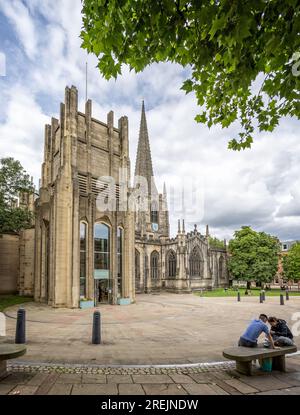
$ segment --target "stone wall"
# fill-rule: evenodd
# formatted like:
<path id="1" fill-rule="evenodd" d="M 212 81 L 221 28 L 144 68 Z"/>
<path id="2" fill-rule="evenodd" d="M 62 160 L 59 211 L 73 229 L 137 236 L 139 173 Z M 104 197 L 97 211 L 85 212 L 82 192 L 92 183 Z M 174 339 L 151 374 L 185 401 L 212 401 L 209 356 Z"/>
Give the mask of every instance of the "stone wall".
<path id="1" fill-rule="evenodd" d="M 20 237 L 20 265 L 18 285 L 18 290 L 20 295 L 24 295 L 33 296 L 34 282 L 34 246 L 35 232 L 34 228 L 30 229 L 27 229 L 21 232 Z"/>
<path id="2" fill-rule="evenodd" d="M 19 235 L 13 234 L 2 234 L 0 237 L 0 294 L 13 294 L 17 293 L 18 289 L 19 262 Z"/>

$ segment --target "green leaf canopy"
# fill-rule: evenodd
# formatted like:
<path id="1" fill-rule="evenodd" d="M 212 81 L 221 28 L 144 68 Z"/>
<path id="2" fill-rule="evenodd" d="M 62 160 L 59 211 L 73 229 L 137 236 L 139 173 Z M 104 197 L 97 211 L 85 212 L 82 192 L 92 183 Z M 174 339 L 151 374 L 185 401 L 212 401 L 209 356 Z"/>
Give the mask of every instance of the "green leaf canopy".
<path id="1" fill-rule="evenodd" d="M 139 0 L 83 0 L 82 14 L 83 18 L 83 26 L 81 34 L 83 48 L 97 56 L 99 70 L 106 79 L 120 75 L 123 63 L 137 72 L 142 71 L 147 65 L 157 62 L 174 62 L 190 69 L 190 78 L 184 81 L 182 88 L 186 93 L 194 92 L 200 111 L 195 120 L 210 126 L 218 124 L 225 128 L 237 121 L 240 123 L 240 133 L 229 141 L 229 148 L 238 150 L 250 147 L 253 140 L 254 129 L 261 131 L 273 131 L 283 116 L 300 116 L 300 2 L 296 0 L 233 0 L 203 1 L 161 0 L 157 1 Z"/>
<path id="2" fill-rule="evenodd" d="M 280 246 L 278 239 L 263 232 L 257 232 L 253 230 L 248 226 L 243 226 L 241 229 L 235 232 L 234 237 L 229 243 L 229 259 L 228 264 L 229 270 L 234 279 L 238 279 L 246 281 L 252 281 L 264 283 L 271 282 L 275 275 L 278 268 L 278 255 Z"/>
<path id="3" fill-rule="evenodd" d="M 291 280 L 298 281 L 300 280 L 300 242 L 296 242 L 298 243 L 294 244 L 283 258 L 283 267 L 284 275 L 287 279 Z"/>
<path id="4" fill-rule="evenodd" d="M 11 232 L 17 232 L 21 229 L 31 227 L 33 217 L 31 212 L 26 208 L 18 207 L 18 199 L 21 193 L 34 193 L 34 188 L 29 176 L 23 168 L 20 162 L 11 158 L 2 158 L 0 161 L 0 233 Z"/>

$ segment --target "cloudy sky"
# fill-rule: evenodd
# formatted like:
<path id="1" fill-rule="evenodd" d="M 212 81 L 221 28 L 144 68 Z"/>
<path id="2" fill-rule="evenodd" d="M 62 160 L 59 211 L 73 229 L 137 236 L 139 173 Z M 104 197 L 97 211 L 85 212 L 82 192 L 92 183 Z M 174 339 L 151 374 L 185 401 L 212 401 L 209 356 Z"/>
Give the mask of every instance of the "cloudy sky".
<path id="1" fill-rule="evenodd" d="M 116 121 L 122 115 L 129 116 L 130 150 L 132 171 L 134 167 L 142 99 L 145 100 L 153 163 L 158 186 L 162 191 L 162 185 L 165 180 L 169 191 L 170 216 L 172 233 L 176 231 L 177 218 L 186 217 L 189 229 L 196 222 L 200 231 L 204 233 L 206 222 L 210 225 L 210 232 L 220 238 L 230 238 L 235 230 L 244 225 L 276 235 L 282 240 L 300 239 L 300 159 L 299 120 L 284 119 L 274 133 L 257 135 L 253 149 L 242 152 L 234 152 L 227 149 L 228 140 L 237 131 L 234 127 L 228 130 L 214 127 L 209 129 L 194 122 L 197 109 L 193 95 L 185 95 L 180 87 L 187 74 L 181 67 L 171 64 L 153 65 L 140 74 L 131 73 L 125 68 L 122 76 L 116 81 L 105 81 L 97 71 L 95 58 L 87 55 L 80 47 L 81 11 L 81 0 L 0 0 L 0 52 L 6 56 L 6 76 L 0 76 L 0 157 L 12 156 L 21 162 L 37 184 L 40 176 L 40 166 L 42 161 L 44 124 L 49 122 L 51 116 L 58 116 L 59 104 L 63 99 L 65 85 L 76 85 L 79 91 L 79 109 L 83 111 L 85 98 L 85 63 L 88 59 L 88 96 L 93 100 L 93 116 L 105 122 L 107 112 L 114 109 Z M 178 205 L 178 195 L 182 194 L 182 183 L 185 183 L 185 212 Z"/>

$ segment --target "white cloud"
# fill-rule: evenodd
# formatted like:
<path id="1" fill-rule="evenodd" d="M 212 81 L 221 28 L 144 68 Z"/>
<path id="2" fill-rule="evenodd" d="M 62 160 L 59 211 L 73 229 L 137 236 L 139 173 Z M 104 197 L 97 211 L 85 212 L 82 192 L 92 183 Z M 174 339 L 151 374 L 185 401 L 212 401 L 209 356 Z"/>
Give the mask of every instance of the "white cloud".
<path id="1" fill-rule="evenodd" d="M 16 85 L 15 87 L 11 88 L 9 96 L 7 98 L 7 108 L 6 117 L 4 123 L 0 124 L 0 151 L 1 157 L 7 157 L 12 156 L 19 160 L 28 173 L 34 177 L 37 186 L 41 170 L 41 164 L 43 156 L 44 140 L 43 135 L 45 123 L 49 122 L 48 117 L 44 115 L 41 109 L 34 100 L 29 91 L 20 85 Z"/>
<path id="2" fill-rule="evenodd" d="M 0 0 L 0 11 L 10 20 L 14 27 L 20 43 L 24 46 L 24 51 L 31 60 L 35 57 L 37 49 L 37 35 L 35 31 L 34 21 L 30 15 L 28 8 L 19 0 L 12 0 L 8 2 L 7 0 Z"/>

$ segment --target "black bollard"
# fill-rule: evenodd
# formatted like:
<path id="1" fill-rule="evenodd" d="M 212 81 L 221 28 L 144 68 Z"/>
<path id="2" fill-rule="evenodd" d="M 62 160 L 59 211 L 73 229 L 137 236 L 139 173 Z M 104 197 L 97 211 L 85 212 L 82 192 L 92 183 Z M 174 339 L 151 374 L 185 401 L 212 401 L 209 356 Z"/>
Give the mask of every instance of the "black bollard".
<path id="1" fill-rule="evenodd" d="M 93 323 L 92 340 L 92 344 L 100 344 L 101 342 L 101 316 L 99 311 L 95 311 L 93 315 Z"/>
<path id="2" fill-rule="evenodd" d="M 263 293 L 260 293 L 260 303 L 263 303 Z"/>
<path id="3" fill-rule="evenodd" d="M 280 294 L 280 305 L 284 305 L 284 298 L 283 294 Z"/>
<path id="4" fill-rule="evenodd" d="M 265 301 L 265 291 L 263 291 L 262 294 L 262 300 Z"/>
<path id="5" fill-rule="evenodd" d="M 21 308 L 20 308 L 17 313 L 16 331 L 15 338 L 15 343 L 18 344 L 25 344 L 26 342 L 26 329 L 25 331 L 26 314 L 25 309 Z"/>
<path id="6" fill-rule="evenodd" d="M 289 300 L 289 293 L 290 292 L 286 291 L 286 300 Z"/>
<path id="7" fill-rule="evenodd" d="M 240 295 L 240 292 L 238 292 L 237 295 L 237 300 L 239 303 L 241 299 Z"/>

